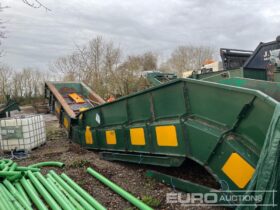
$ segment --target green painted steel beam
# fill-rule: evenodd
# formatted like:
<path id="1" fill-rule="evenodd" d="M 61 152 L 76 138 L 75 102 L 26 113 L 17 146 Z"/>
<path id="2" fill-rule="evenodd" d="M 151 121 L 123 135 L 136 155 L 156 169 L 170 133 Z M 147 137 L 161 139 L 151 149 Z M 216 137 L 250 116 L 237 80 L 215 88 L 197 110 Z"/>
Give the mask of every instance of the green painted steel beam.
<path id="1" fill-rule="evenodd" d="M 168 175 L 158 172 L 152 170 L 148 170 L 145 175 L 165 184 L 166 184 L 172 187 L 185 192 L 206 193 L 213 191 L 217 191 L 217 190 L 206 186 L 191 182 L 192 181 L 185 180 L 169 175 Z"/>
<path id="2" fill-rule="evenodd" d="M 127 154 L 123 153 L 105 152 L 100 152 L 101 158 L 112 161 L 120 161 L 136 163 L 141 164 L 145 164 L 162 166 L 169 167 L 177 167 L 181 165 L 184 161 L 185 159 L 184 157 L 180 157 L 160 156 L 154 156 L 143 154 Z"/>

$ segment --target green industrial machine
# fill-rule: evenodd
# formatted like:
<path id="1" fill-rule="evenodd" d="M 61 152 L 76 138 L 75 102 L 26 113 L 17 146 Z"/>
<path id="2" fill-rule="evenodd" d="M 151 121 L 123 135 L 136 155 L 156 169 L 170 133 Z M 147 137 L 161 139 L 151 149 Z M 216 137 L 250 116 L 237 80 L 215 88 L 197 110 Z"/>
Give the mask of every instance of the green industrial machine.
<path id="1" fill-rule="evenodd" d="M 193 74 L 191 79 L 176 79 L 176 74 L 164 75 L 159 72 L 147 72 L 146 77 L 154 87 L 118 99 L 112 102 L 106 103 L 95 93 L 87 87 L 85 92 L 84 84 L 77 83 L 47 82 L 45 88 L 50 107 L 58 115 L 60 122 L 67 130 L 71 140 L 86 148 L 100 151 L 101 157 L 111 161 L 120 161 L 169 167 L 181 167 L 186 160 L 191 159 L 205 168 L 216 180 L 220 184 L 220 189 L 214 189 L 154 171 L 148 171 L 147 175 L 182 190 L 189 192 L 217 192 L 220 196 L 224 194 L 231 195 L 236 195 L 260 196 L 262 199 L 249 204 L 241 199 L 229 204 L 240 209 L 246 209 L 257 206 L 261 209 L 270 209 L 280 202 L 280 195 L 274 191 L 280 188 L 280 91 L 280 83 L 270 81 L 278 81 L 280 58 L 280 39 L 269 43 L 261 43 L 254 52 L 246 51 L 235 60 L 234 54 L 230 53 L 231 59 L 226 59 L 229 70 L 199 74 Z M 85 102 L 89 98 L 97 103 L 92 104 L 84 109 L 74 109 L 78 105 L 84 108 L 85 104 L 79 103 L 79 98 L 69 98 L 69 94 L 80 96 Z M 243 68 L 232 68 L 242 64 Z"/>
<path id="2" fill-rule="evenodd" d="M 70 131 L 71 125 L 72 123 L 76 123 L 77 119 L 77 115 L 82 111 L 93 107 L 106 102 L 103 99 L 93 91 L 86 85 L 84 83 L 72 82 L 45 82 L 45 97 L 48 98 L 48 102 L 49 108 L 51 112 L 56 114 L 61 124 Z"/>
<path id="3" fill-rule="evenodd" d="M 226 183 L 228 192 L 233 193 L 238 189 L 245 193 L 250 193 L 254 190 L 261 191 L 264 198 L 263 202 L 272 203 L 271 193 L 264 190 L 279 189 L 279 149 L 279 104 L 277 95 L 280 91 L 278 84 L 272 85 L 275 90 L 266 92 L 261 88 L 256 88 L 264 86 L 262 82 L 255 80 L 253 87 L 245 84 L 251 84 L 251 80 L 242 79 L 234 81 L 226 80 L 221 84 L 191 79 L 178 79 L 119 99 L 109 103 L 104 103 L 80 112 L 75 115 L 69 115 L 69 105 L 65 105 L 65 98 L 61 97 L 64 83 L 47 83 L 46 92 L 51 104 L 60 107 L 60 113 L 61 123 L 68 129 L 70 139 L 88 149 L 99 150 L 102 157 L 108 160 L 114 160 L 171 167 L 180 167 L 186 159 L 191 159 L 206 168 L 219 183 Z M 186 181 L 187 189 L 196 191 L 201 188 L 203 192 L 206 188 Z M 65 83 L 65 87 L 74 87 L 78 85 Z"/>
<path id="4" fill-rule="evenodd" d="M 225 70 L 213 72 L 211 72 L 200 74 L 193 73 L 190 78 L 201 80 L 209 81 L 213 82 L 217 82 L 221 80 L 223 80 L 227 78 L 236 77 L 243 77 L 243 70 L 241 69 L 234 69 L 230 70 Z"/>
<path id="5" fill-rule="evenodd" d="M 220 53 L 224 69 L 221 71 L 202 73 L 197 74 L 195 70 L 190 77 L 191 78 L 217 82 L 221 79 L 232 77 L 241 77 L 259 80 L 264 80 L 276 82 L 280 82 L 280 36 L 278 36 L 275 41 L 265 43 L 261 42 L 254 51 L 229 49 L 221 48 Z"/>
<path id="6" fill-rule="evenodd" d="M 16 110 L 20 111 L 20 108 L 17 102 L 9 98 L 11 97 L 7 96 L 6 99 L 7 97 L 7 102 L 4 104 L 0 105 L 0 118 L 3 118 L 10 117 L 10 112 Z"/>
<path id="7" fill-rule="evenodd" d="M 149 83 L 153 86 L 159 85 L 165 82 L 167 82 L 171 81 L 175 79 L 177 79 L 177 75 L 173 73 L 165 73 L 158 71 L 144 71 L 142 74 L 146 77 Z"/>

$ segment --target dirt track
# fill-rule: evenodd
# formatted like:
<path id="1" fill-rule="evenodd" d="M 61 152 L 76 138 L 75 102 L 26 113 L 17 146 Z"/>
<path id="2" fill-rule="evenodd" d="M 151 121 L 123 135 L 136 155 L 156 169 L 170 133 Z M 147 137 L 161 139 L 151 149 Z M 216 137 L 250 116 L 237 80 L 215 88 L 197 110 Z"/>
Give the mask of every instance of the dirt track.
<path id="1" fill-rule="evenodd" d="M 90 166 L 137 197 L 153 203 L 155 209 L 218 209 L 217 207 L 213 208 L 207 207 L 183 207 L 178 204 L 166 204 L 166 193 L 171 192 L 179 192 L 169 187 L 144 176 L 147 169 L 155 169 L 200 183 L 215 187 L 216 185 L 212 178 L 202 170 L 191 162 L 179 169 L 163 168 L 133 164 L 106 161 L 99 158 L 98 152 L 86 150 L 68 140 L 66 133 L 63 128 L 60 128 L 55 116 L 48 114 L 45 117 L 47 133 L 47 140 L 46 144 L 32 151 L 29 158 L 17 162 L 21 165 L 27 165 L 42 161 L 60 161 L 64 162 L 66 166 L 62 169 L 54 168 L 58 173 L 64 172 L 90 193 L 96 199 L 106 207 L 109 209 L 135 209 L 133 206 L 102 184 L 97 180 L 86 173 L 86 168 Z M 42 172 L 45 173 L 51 168 L 44 168 Z"/>

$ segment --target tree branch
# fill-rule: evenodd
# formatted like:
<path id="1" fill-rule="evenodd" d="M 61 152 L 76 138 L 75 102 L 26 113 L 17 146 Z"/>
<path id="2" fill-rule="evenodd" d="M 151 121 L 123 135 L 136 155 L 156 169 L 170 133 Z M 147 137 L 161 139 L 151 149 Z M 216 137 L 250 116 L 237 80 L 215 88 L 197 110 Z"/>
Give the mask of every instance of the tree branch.
<path id="1" fill-rule="evenodd" d="M 29 1 L 31 0 L 22 0 L 24 3 L 33 8 L 43 8 L 47 11 L 51 11 L 48 7 L 43 4 L 38 0 L 33 0 Z M 30 1 L 34 1 L 32 2 Z"/>

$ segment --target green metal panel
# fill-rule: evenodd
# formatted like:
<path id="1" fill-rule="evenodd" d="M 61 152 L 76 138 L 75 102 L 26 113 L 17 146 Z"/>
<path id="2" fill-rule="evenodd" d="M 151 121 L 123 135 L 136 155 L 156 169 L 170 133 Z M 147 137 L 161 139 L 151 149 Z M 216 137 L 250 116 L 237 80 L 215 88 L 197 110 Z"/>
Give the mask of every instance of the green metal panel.
<path id="1" fill-rule="evenodd" d="M 280 83 L 274 82 L 265 81 L 261 80 L 257 80 L 245 78 L 234 77 L 232 78 L 224 79 L 217 82 L 219 83 L 228 85 L 233 86 L 242 87 L 252 89 L 259 90 L 273 98 L 278 101 L 280 101 Z"/>
<path id="2" fill-rule="evenodd" d="M 267 78 L 266 71 L 255 69 L 257 70 L 253 69 L 246 69 L 242 70 L 244 71 L 244 77 L 247 78 L 255 79 L 260 80 L 267 80 Z"/>
<path id="3" fill-rule="evenodd" d="M 156 119 L 175 117 L 180 116 L 186 113 L 186 108 L 184 96 L 184 83 L 174 83 L 174 85 L 170 86 L 163 87 L 152 92 L 153 111 Z"/>
<path id="4" fill-rule="evenodd" d="M 85 130 L 81 130 L 80 131 L 79 126 L 72 126 L 71 134 L 72 138 L 73 141 L 78 144 L 83 145 L 84 139 Z"/>
<path id="5" fill-rule="evenodd" d="M 108 126 L 111 125 L 122 124 L 126 122 L 127 122 L 128 119 L 127 114 L 126 101 L 121 101 L 118 103 L 114 103 L 106 105 L 101 108 L 101 113 L 102 119 L 101 124 L 104 125 Z"/>
<path id="6" fill-rule="evenodd" d="M 280 82 L 280 71 L 276 71 L 275 73 L 274 71 L 274 81 L 276 82 Z"/>
<path id="7" fill-rule="evenodd" d="M 210 155 L 217 144 L 219 139 L 219 138 L 225 130 L 216 126 L 214 126 L 207 121 L 206 121 L 202 119 L 195 118 L 197 119 L 190 119 L 185 122 L 186 129 L 187 139 L 190 142 L 186 145 L 189 147 L 189 151 L 190 151 L 189 157 L 198 162 L 202 164 L 206 163 Z"/>
<path id="8" fill-rule="evenodd" d="M 99 127 L 101 123 L 103 123 L 101 112 L 101 109 L 97 109 L 99 108 L 92 110 L 90 114 L 88 114 L 88 117 L 83 117 L 83 114 L 82 114 L 78 117 L 80 118 L 79 123 L 80 126 L 84 126 L 89 125 L 91 127 Z"/>
<path id="9" fill-rule="evenodd" d="M 237 92 L 230 88 L 225 88 L 227 87 L 222 88 L 216 85 L 210 85 L 207 83 L 198 83 L 192 82 L 187 84 L 188 92 L 191 109 L 192 113 L 200 117 L 217 123 L 221 126 L 229 126 L 233 124 L 237 116 L 241 110 L 244 105 L 249 102 L 253 99 L 254 95 L 249 94 L 244 91 L 239 91 Z"/>
<path id="10" fill-rule="evenodd" d="M 267 106 L 267 101 L 263 98 L 259 99 L 259 98 L 255 100 L 254 105 L 254 109 L 251 110 L 248 117 L 243 120 L 240 124 L 236 131 L 236 133 L 241 135 L 245 138 L 247 143 L 251 145 L 257 147 L 260 153 L 260 151 L 263 145 L 265 137 L 266 137 L 267 131 L 268 128 L 274 112 L 275 106 Z"/>
<path id="11" fill-rule="evenodd" d="M 139 95 L 139 97 L 137 97 L 129 98 L 127 101 L 129 109 L 128 112 L 128 119 L 130 123 L 142 121 L 147 121 L 151 119 L 152 118 L 151 111 L 151 106 L 150 99 L 151 101 L 151 96 L 148 92 L 147 94 Z M 141 104 L 141 106 L 138 105 Z"/>

